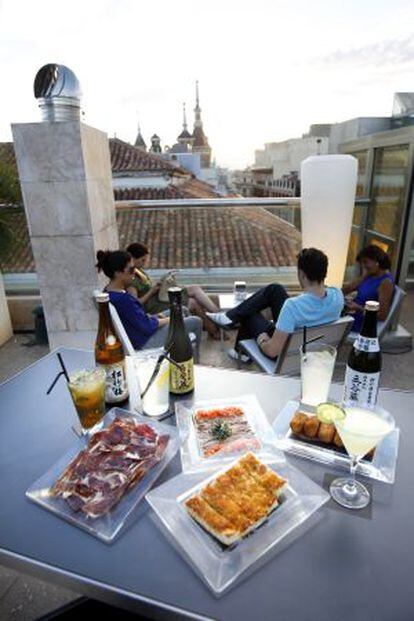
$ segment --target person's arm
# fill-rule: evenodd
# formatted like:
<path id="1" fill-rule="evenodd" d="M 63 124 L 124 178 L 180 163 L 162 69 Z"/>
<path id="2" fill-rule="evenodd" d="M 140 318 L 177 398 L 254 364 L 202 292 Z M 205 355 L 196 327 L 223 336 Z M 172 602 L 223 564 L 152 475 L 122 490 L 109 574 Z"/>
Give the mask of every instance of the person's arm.
<path id="1" fill-rule="evenodd" d="M 158 328 L 160 328 L 164 326 L 169 324 L 170 320 L 170 318 L 168 317 L 161 317 L 157 316 L 158 322 Z"/>
<path id="2" fill-rule="evenodd" d="M 359 286 L 366 276 L 362 275 L 349 283 L 345 283 L 342 288 L 342 291 L 344 295 L 346 295 L 356 291 Z"/>
<path id="3" fill-rule="evenodd" d="M 391 306 L 394 290 L 394 286 L 391 280 L 387 278 L 382 281 L 379 287 L 378 292 L 378 297 L 380 306 L 378 313 L 378 320 L 383 322 L 387 318 Z"/>
<path id="4" fill-rule="evenodd" d="M 121 319 L 121 321 L 129 323 L 134 329 L 150 337 L 159 328 L 161 320 L 158 317 L 146 314 L 140 302 L 134 300 L 126 294 L 127 295 L 121 297 L 116 307 Z"/>
<path id="5" fill-rule="evenodd" d="M 159 282 L 157 284 L 151 287 L 146 293 L 141 296 L 138 296 L 136 288 L 135 291 L 135 295 L 133 294 L 141 303 L 141 304 L 145 305 L 146 302 L 159 292 L 160 286 Z"/>
<path id="6" fill-rule="evenodd" d="M 257 338 L 257 342 L 260 348 L 264 354 L 271 358 L 274 358 L 280 354 L 287 339 L 290 334 L 276 329 L 274 333 L 271 338 L 267 333 L 260 334 Z"/>

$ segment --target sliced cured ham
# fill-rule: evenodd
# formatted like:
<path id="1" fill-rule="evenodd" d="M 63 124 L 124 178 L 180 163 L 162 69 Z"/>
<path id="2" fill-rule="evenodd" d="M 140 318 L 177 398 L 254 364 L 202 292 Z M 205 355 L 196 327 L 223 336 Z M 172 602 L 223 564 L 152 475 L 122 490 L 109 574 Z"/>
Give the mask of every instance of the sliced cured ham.
<path id="1" fill-rule="evenodd" d="M 120 500 L 124 494 L 141 480 L 149 470 L 155 466 L 163 457 L 169 441 L 169 435 L 158 435 L 150 425 L 138 423 L 132 418 L 116 418 L 108 427 L 92 436 L 86 449 L 80 451 L 64 471 L 51 489 L 51 494 L 64 499 L 73 511 L 85 513 L 89 518 L 95 519 L 108 513 Z"/>

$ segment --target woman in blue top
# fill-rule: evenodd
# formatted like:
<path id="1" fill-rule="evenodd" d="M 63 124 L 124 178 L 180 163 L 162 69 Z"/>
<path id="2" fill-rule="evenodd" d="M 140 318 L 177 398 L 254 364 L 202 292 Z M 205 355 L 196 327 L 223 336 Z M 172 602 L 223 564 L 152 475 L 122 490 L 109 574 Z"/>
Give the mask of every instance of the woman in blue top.
<path id="1" fill-rule="evenodd" d="M 108 277 L 109 282 L 105 289 L 109 294 L 110 301 L 116 309 L 134 349 L 163 347 L 168 333 L 169 318 L 156 315 L 147 314 L 139 300 L 126 291 L 131 284 L 135 269 L 131 255 L 127 252 L 121 251 L 108 251 L 98 250 L 97 255 L 97 262 L 96 267 Z M 184 321 L 186 330 L 195 334 L 198 346 L 201 339 L 202 321 L 197 317 L 185 317 Z"/>
<path id="2" fill-rule="evenodd" d="M 378 320 L 383 321 L 387 318 L 390 308 L 394 291 L 394 280 L 390 270 L 391 264 L 389 256 L 379 247 L 375 245 L 369 245 L 361 250 L 357 257 L 357 261 L 360 265 L 362 269 L 362 273 L 360 277 L 342 288 L 345 295 L 357 292 L 354 297 L 346 299 L 346 308 L 349 313 L 354 314 L 355 318 L 351 331 L 359 332 L 362 326 L 363 317 L 365 302 L 369 300 L 375 300 L 379 302 L 380 306 L 378 313 Z"/>

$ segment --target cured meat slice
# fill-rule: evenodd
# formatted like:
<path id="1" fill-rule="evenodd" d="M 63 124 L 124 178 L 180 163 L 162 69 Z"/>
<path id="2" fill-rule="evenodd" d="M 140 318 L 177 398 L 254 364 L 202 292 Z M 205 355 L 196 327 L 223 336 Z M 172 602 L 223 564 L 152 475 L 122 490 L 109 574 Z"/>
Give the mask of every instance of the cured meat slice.
<path id="1" fill-rule="evenodd" d="M 137 423 L 133 417 L 117 418 L 105 429 L 93 435 L 85 450 L 80 451 L 64 471 L 51 489 L 51 494 L 63 498 L 74 512 L 81 511 L 93 520 L 109 512 L 119 501 L 126 492 L 140 481 L 150 469 L 154 467 L 163 457 L 169 441 L 168 434 L 159 436 L 150 425 Z"/>

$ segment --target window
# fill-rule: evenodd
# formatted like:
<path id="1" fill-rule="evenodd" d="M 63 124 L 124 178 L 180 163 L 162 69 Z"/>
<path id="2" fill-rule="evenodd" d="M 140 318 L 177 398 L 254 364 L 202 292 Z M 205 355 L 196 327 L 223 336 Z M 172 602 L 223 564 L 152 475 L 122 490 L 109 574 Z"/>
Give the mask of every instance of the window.
<path id="1" fill-rule="evenodd" d="M 375 150 L 372 190 L 372 203 L 369 210 L 368 223 L 368 228 L 373 231 L 396 240 L 398 239 L 401 227 L 407 182 L 409 152 L 408 145 L 401 145 L 393 147 L 382 147 Z"/>

